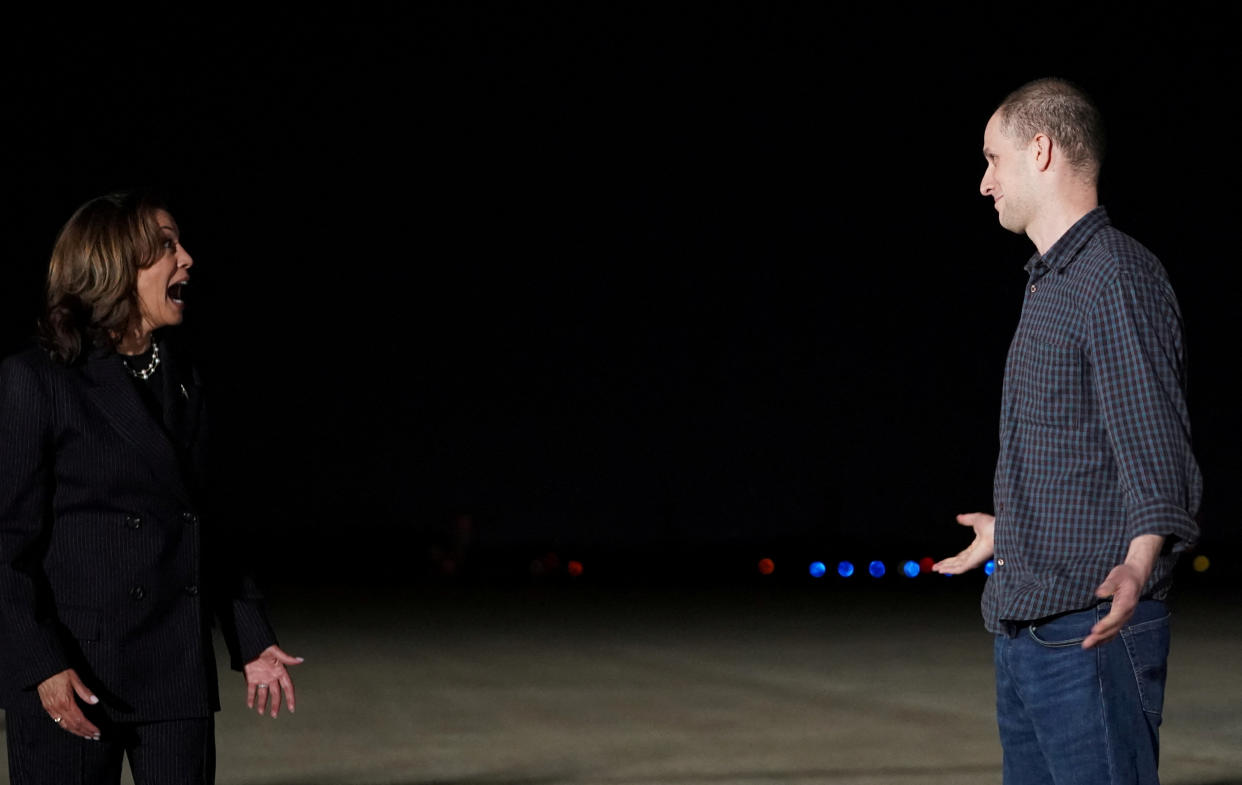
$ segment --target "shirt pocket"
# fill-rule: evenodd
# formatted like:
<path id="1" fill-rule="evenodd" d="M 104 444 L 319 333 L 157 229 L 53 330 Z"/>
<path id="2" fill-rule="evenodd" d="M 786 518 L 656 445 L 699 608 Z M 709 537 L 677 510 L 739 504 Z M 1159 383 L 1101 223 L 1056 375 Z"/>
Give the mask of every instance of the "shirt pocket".
<path id="1" fill-rule="evenodd" d="M 1082 425 L 1087 402 L 1084 391 L 1084 359 L 1079 349 L 1049 342 L 1038 337 L 1033 337 L 1024 343 L 1016 367 L 1018 379 L 1014 394 L 1014 414 L 1021 421 L 1058 429 L 1079 429 Z"/>

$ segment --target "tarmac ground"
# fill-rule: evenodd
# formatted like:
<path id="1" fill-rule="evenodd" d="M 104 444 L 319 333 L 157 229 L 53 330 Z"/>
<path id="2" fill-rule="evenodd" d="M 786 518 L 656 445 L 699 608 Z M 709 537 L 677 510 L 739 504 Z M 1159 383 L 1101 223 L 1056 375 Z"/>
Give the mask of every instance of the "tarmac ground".
<path id="1" fill-rule="evenodd" d="M 307 658 L 294 672 L 299 710 L 274 720 L 246 712 L 240 675 L 222 672 L 223 711 L 216 717 L 219 785 L 808 785 L 971 785 L 1000 782 L 1000 750 L 995 727 L 990 639 L 980 626 L 977 591 L 853 590 L 750 586 L 608 587 L 564 582 L 544 585 L 442 585 L 297 589 L 271 591 L 272 612 L 286 650 Z M 1162 738 L 1162 781 L 1168 785 L 1242 785 L 1242 636 L 1236 602 L 1213 591 L 1178 595 Z"/>

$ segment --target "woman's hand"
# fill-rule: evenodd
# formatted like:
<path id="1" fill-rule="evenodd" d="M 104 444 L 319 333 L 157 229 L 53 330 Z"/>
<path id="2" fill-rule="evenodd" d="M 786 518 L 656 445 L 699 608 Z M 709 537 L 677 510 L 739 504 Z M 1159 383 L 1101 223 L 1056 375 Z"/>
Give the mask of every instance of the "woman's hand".
<path id="1" fill-rule="evenodd" d="M 100 730 L 86 718 L 75 700 L 75 696 L 90 704 L 96 704 L 100 701 L 82 682 L 74 669 L 67 669 L 50 677 L 39 684 L 37 691 L 43 706 L 53 721 L 67 731 L 86 739 L 98 741 L 100 737 Z"/>
<path id="2" fill-rule="evenodd" d="M 275 719 L 278 715 L 283 693 L 289 712 L 293 713 L 295 709 L 294 687 L 286 667 L 302 663 L 304 658 L 291 656 L 274 644 L 265 649 L 259 657 L 244 666 L 244 673 L 247 684 L 247 708 L 256 708 L 257 714 L 263 714 L 270 703 L 270 715 Z"/>

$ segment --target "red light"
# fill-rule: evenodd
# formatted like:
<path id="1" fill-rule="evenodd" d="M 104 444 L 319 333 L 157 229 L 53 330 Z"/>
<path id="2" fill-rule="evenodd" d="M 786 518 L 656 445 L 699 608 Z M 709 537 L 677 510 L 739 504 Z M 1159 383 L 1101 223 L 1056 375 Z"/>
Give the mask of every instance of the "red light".
<path id="1" fill-rule="evenodd" d="M 758 564 L 758 571 L 763 575 L 769 575 L 773 573 L 775 566 L 773 561 L 768 558 L 762 558 Z"/>
<path id="2" fill-rule="evenodd" d="M 570 576 L 576 577 L 582 574 L 583 570 L 581 562 L 570 560 L 567 565 L 567 571 Z"/>

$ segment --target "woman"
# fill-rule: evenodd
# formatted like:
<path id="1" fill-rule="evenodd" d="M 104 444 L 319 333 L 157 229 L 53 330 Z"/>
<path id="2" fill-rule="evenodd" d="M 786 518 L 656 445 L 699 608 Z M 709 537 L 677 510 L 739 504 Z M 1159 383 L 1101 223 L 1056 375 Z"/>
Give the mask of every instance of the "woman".
<path id="1" fill-rule="evenodd" d="M 136 783 L 211 783 L 214 776 L 213 712 L 220 708 L 210 626 L 217 617 L 235 669 L 244 670 L 248 705 L 276 717 L 283 701 L 292 712 L 295 692 L 285 667 L 302 662 L 279 649 L 255 586 L 224 557 L 229 544 L 217 542 L 204 495 L 204 412 L 200 380 L 166 333 L 182 321 L 192 262 L 174 219 L 158 202 L 137 194 L 115 194 L 92 200 L 78 209 L 58 235 L 49 267 L 47 307 L 39 345 L 0 364 L 0 684 L 12 783 L 118 782 L 126 754 Z"/>

